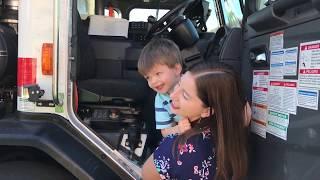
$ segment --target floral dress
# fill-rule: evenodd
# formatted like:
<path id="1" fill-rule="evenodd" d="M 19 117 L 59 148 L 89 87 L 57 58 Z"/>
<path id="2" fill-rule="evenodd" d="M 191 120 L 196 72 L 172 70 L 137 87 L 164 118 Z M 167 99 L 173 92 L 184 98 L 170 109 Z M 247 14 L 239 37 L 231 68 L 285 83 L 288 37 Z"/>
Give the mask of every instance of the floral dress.
<path id="1" fill-rule="evenodd" d="M 210 131 L 206 130 L 200 134 L 190 137 L 184 145 L 177 145 L 176 150 L 179 152 L 174 152 L 172 148 L 176 139 L 179 135 L 171 135 L 164 138 L 159 146 L 154 153 L 154 163 L 156 168 L 160 175 L 161 179 L 177 179 L 181 180 L 198 179 L 203 180 L 210 179 L 210 180 L 214 179 L 215 172 L 216 168 L 214 148 L 212 135 Z"/>

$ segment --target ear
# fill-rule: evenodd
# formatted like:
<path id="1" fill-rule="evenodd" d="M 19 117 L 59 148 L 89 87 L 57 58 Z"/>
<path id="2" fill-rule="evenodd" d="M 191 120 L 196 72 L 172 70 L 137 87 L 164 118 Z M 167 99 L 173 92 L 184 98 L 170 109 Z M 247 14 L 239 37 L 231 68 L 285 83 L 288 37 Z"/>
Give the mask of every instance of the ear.
<path id="1" fill-rule="evenodd" d="M 180 64 L 176 64 L 175 67 L 175 71 L 177 75 L 180 75 L 182 71 L 182 66 Z"/>
<path id="2" fill-rule="evenodd" d="M 200 118 L 205 118 L 210 116 L 210 110 L 211 108 L 211 112 L 212 116 L 214 113 L 214 109 L 209 107 L 208 107 L 206 108 L 202 111 L 202 112 L 200 116 L 202 117 Z"/>

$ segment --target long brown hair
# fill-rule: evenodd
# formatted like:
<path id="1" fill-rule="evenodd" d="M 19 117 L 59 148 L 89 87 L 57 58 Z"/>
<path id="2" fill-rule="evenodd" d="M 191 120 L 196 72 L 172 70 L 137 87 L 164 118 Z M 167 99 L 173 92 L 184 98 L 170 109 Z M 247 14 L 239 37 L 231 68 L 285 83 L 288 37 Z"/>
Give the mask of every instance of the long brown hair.
<path id="1" fill-rule="evenodd" d="M 244 117 L 245 115 L 244 109 L 245 105 L 245 100 L 243 96 L 240 80 L 237 77 L 231 67 L 221 63 L 202 62 L 193 66 L 189 69 L 190 73 L 195 77 L 196 87 L 198 96 L 206 107 L 210 107 L 215 112 L 211 112 L 209 117 L 200 121 L 193 126 L 192 129 L 179 136 L 176 143 L 180 144 L 184 144 L 189 137 L 201 133 L 204 128 L 208 127 L 212 130 L 215 147 L 217 169 L 215 177 L 217 179 L 232 179 L 236 180 L 245 178 L 247 171 L 247 165 L 248 161 L 247 154 L 247 134 Z"/>

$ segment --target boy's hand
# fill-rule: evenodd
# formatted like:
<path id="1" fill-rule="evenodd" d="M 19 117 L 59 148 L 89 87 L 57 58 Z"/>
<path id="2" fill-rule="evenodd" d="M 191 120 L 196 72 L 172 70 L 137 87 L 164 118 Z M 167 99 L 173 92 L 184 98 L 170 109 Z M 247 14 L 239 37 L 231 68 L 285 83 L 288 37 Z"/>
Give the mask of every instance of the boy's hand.
<path id="1" fill-rule="evenodd" d="M 178 125 L 179 130 L 179 134 L 181 134 L 185 132 L 190 129 L 191 129 L 191 125 L 188 119 L 186 118 L 184 118 L 179 121 L 177 127 Z"/>

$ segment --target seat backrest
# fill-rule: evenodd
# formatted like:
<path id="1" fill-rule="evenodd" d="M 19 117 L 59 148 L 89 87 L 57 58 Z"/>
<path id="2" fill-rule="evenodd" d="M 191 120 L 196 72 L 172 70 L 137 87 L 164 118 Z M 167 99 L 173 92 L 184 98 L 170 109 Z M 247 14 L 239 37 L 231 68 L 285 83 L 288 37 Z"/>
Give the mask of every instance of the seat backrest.
<path id="1" fill-rule="evenodd" d="M 242 38 L 243 40 L 242 32 L 241 28 L 234 28 L 223 27 L 219 28 L 214 37 L 210 40 L 206 51 L 204 55 L 204 59 L 207 60 L 211 60 L 225 63 L 231 65 L 236 71 L 240 72 L 241 64 L 241 60 Z"/>
<path id="2" fill-rule="evenodd" d="M 85 20 L 86 21 L 81 20 L 79 13 L 78 14 L 77 25 L 78 45 L 77 55 L 78 57 L 76 64 L 76 74 L 77 80 L 84 80 L 94 78 L 96 74 L 96 64 L 95 59 L 94 50 L 91 44 L 88 34 L 88 23 L 89 19 Z"/>

